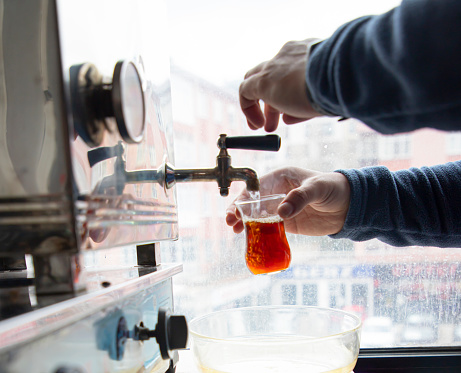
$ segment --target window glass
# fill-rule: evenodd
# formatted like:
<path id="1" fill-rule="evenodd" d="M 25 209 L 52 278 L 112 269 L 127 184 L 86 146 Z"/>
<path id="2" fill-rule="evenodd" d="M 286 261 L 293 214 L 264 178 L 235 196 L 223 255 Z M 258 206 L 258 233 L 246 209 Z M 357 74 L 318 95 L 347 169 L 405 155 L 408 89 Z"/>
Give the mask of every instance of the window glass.
<path id="1" fill-rule="evenodd" d="M 193 126 L 194 122 L 196 106 L 198 111 L 199 106 L 195 104 L 194 99 L 195 94 L 193 90 L 195 85 L 191 85 L 186 75 L 172 74 L 171 77 L 171 82 L 172 86 L 176 87 L 172 92 L 172 100 L 173 104 L 174 120 L 177 121 L 183 125 Z M 178 104 L 182 105 L 179 107 L 177 107 Z"/>
<path id="2" fill-rule="evenodd" d="M 184 314 L 190 319 L 202 314 L 227 308 L 254 305 L 300 304 L 343 309 L 358 314 L 364 322 L 362 347 L 425 346 L 444 346 L 461 345 L 461 253 L 459 249 L 423 247 L 396 248 L 375 240 L 360 243 L 323 237 L 288 236 L 293 256 L 290 268 L 282 273 L 268 276 L 254 276 L 247 270 L 244 257 L 245 243 L 244 234 L 235 235 L 225 222 L 225 209 L 245 185 L 240 182 L 233 182 L 229 197 L 221 197 L 216 183 L 182 183 L 176 186 L 180 216 L 180 236 L 179 241 L 162 243 L 164 261 L 184 261 L 184 272 L 174 277 L 175 311 Z M 247 70 L 274 55 L 286 41 L 311 37 L 326 37 L 344 22 L 362 15 L 382 12 L 396 5 L 398 1 L 325 0 L 321 2 L 286 0 L 235 1 L 231 2 L 170 0 L 171 33 L 173 61 L 181 67 L 172 69 L 173 112 L 176 148 L 176 167 L 214 167 L 218 150 L 215 142 L 221 133 L 237 136 L 265 134 L 249 130 L 238 103 L 238 85 Z M 290 126 L 281 124 L 276 133 L 282 137 L 282 149 L 277 153 L 230 149 L 233 167 L 252 167 L 261 175 L 278 167 L 289 165 L 324 171 L 346 168 L 382 165 L 394 170 L 436 164 L 459 159 L 461 155 L 460 133 L 445 133 L 428 129 L 406 134 L 387 136 L 376 133 L 357 120 L 352 119 L 339 122 L 330 118 L 318 118 L 311 121 Z"/>
<path id="3" fill-rule="evenodd" d="M 209 118 L 210 107 L 209 106 L 209 94 L 200 89 L 197 93 L 196 97 L 197 101 L 197 114 L 198 118 L 202 119 L 206 119 Z"/>
<path id="4" fill-rule="evenodd" d="M 296 300 L 296 292 L 297 288 L 296 285 L 282 285 L 281 289 L 282 293 L 282 300 L 281 304 L 286 305 L 292 305 L 297 303 Z"/>
<path id="5" fill-rule="evenodd" d="M 224 111 L 224 102 L 218 98 L 216 98 L 213 102 L 213 121 L 214 119 L 215 123 L 220 124 L 222 123 L 225 112 Z"/>
<path id="6" fill-rule="evenodd" d="M 394 160 L 405 159 L 410 158 L 411 154 L 411 142 L 412 136 L 406 134 L 401 135 L 394 135 L 390 136 L 380 137 L 378 141 L 378 150 L 380 160 Z"/>
<path id="7" fill-rule="evenodd" d="M 304 284 L 302 288 L 303 290 L 302 296 L 303 301 L 302 303 L 303 305 L 312 306 L 316 306 L 318 303 L 318 285 L 314 284 Z"/>

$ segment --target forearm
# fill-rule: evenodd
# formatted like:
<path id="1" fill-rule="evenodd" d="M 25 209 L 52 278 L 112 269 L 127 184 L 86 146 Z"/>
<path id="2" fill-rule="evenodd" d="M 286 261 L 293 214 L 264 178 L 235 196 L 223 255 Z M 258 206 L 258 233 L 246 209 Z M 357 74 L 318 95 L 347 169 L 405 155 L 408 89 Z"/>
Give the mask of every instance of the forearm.
<path id="1" fill-rule="evenodd" d="M 452 247 L 461 247 L 461 161 L 441 165 L 391 172 L 386 168 L 381 166 L 347 170 L 337 170 L 348 178 L 351 188 L 351 203 L 343 229 L 337 234 L 330 237 L 337 238 L 347 238 L 357 241 L 363 241 L 375 238 L 395 246 L 410 246 L 414 245 L 425 246 Z"/>
<path id="2" fill-rule="evenodd" d="M 461 129 L 461 105 L 461 51 L 458 46 L 461 39 L 461 29 L 458 25 L 461 18 L 461 2 L 457 0 L 406 0 L 398 7 L 383 15 L 364 17 L 346 24 L 328 39 L 316 46 L 309 57 L 306 74 L 306 82 L 313 100 L 325 110 L 340 116 L 357 118 L 373 128 L 383 133 L 405 132 L 423 127 L 430 127 L 446 130 Z"/>

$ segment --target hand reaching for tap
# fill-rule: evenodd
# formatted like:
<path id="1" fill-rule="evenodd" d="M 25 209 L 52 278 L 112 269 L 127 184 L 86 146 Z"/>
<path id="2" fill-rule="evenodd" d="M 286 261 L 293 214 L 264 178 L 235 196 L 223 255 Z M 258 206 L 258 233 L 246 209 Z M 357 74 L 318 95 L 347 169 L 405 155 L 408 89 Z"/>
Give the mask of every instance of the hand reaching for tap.
<path id="1" fill-rule="evenodd" d="M 344 225 L 350 202 L 350 187 L 347 178 L 342 174 L 334 172 L 325 173 L 294 167 L 286 167 L 274 171 L 260 178 L 260 190 L 261 196 L 271 194 L 288 194 L 277 210 L 279 214 L 284 220 L 286 231 L 290 233 L 318 236 L 334 234 L 339 232 Z M 233 227 L 234 233 L 241 233 L 244 228 L 236 209 L 235 201 L 227 208 L 226 221 L 228 225 Z M 245 188 L 236 200 L 250 198 Z"/>
<path id="2" fill-rule="evenodd" d="M 302 41 L 292 41 L 285 44 L 275 57 L 268 61 L 262 63 L 247 72 L 245 79 L 241 84 L 239 94 L 241 108 L 247 119 L 249 127 L 254 130 L 264 127 L 267 132 L 275 131 L 278 125 L 280 114 L 283 114 L 282 119 L 287 124 L 292 124 L 307 120 L 322 115 L 313 109 L 308 99 L 305 80 L 306 69 L 308 57 L 308 49 L 311 44 L 317 41 L 317 39 L 309 39 Z M 264 101 L 264 113 L 260 106 L 259 100 Z"/>

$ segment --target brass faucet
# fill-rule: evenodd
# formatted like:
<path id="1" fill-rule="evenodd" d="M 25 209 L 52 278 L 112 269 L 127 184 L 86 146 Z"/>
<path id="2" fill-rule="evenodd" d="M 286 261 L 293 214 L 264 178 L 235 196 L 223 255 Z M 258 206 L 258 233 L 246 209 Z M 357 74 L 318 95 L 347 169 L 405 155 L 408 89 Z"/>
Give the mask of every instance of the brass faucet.
<path id="1" fill-rule="evenodd" d="M 217 181 L 221 196 L 227 196 L 229 192 L 229 187 L 233 181 L 245 181 L 246 185 L 248 191 L 259 191 L 259 179 L 256 171 L 251 168 L 235 168 L 231 166 L 231 157 L 226 149 L 231 148 L 278 151 L 280 147 L 280 138 L 276 135 L 259 136 L 237 137 L 229 137 L 225 134 L 221 134 L 218 140 L 217 145 L 220 150 L 216 160 L 216 167 L 212 168 L 192 169 L 174 169 L 170 164 L 165 164 L 165 184 L 166 188 L 170 188 L 176 183 L 183 182 L 206 181 Z"/>

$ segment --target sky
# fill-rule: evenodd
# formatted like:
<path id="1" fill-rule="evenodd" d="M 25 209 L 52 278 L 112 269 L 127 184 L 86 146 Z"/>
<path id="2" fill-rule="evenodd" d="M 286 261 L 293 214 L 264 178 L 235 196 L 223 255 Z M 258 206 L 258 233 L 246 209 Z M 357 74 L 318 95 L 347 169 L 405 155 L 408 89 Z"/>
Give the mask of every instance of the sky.
<path id="1" fill-rule="evenodd" d="M 171 56 L 173 63 L 218 85 L 223 85 L 241 80 L 247 71 L 261 62 L 272 58 L 288 40 L 299 40 L 315 37 L 324 38 L 332 34 L 336 28 L 348 21 L 363 15 L 382 13 L 399 4 L 398 0 L 280 0 L 168 0 Z"/>

